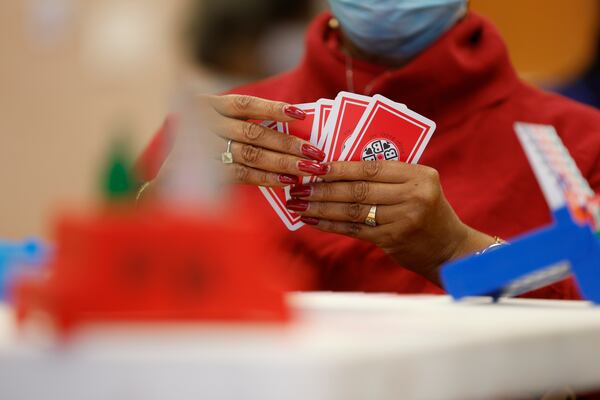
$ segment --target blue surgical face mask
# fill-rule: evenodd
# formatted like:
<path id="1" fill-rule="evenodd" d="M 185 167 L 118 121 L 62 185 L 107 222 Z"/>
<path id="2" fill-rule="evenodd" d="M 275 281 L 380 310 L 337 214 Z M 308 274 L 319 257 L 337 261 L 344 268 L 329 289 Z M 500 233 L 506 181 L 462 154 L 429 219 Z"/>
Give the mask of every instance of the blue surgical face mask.
<path id="1" fill-rule="evenodd" d="M 467 8 L 467 0 L 329 0 L 332 12 L 340 23 L 342 28 L 352 42 L 366 53 L 390 59 L 405 60 L 413 57 L 431 44 L 465 15 Z"/>

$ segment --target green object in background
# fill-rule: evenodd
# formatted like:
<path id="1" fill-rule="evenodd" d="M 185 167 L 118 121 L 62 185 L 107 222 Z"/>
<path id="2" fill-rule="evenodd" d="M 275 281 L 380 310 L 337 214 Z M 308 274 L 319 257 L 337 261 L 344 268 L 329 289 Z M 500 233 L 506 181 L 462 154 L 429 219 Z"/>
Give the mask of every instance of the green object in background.
<path id="1" fill-rule="evenodd" d="M 137 181 L 134 176 L 133 169 L 133 163 L 129 154 L 129 147 L 123 140 L 119 140 L 114 144 L 108 159 L 108 163 L 103 176 L 103 190 L 104 198 L 109 201 L 134 201 L 137 189 Z"/>

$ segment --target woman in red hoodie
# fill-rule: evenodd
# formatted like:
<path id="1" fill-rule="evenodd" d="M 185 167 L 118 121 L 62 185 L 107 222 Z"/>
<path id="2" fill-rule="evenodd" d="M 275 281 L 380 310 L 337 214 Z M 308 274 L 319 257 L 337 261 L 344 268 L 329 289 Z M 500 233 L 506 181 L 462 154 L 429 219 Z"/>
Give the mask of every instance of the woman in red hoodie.
<path id="1" fill-rule="evenodd" d="M 232 91 L 235 95 L 205 97 L 202 101 L 210 106 L 213 131 L 231 143 L 232 163 L 224 166 L 235 183 L 276 186 L 296 184 L 300 175 L 319 175 L 324 182 L 293 186 L 287 207 L 303 215 L 303 221 L 317 230 L 305 228 L 293 233 L 287 232 L 254 186 L 237 187 L 269 225 L 278 224 L 283 242 L 274 245 L 290 249 L 310 265 L 315 279 L 312 288 L 331 290 L 388 291 L 402 293 L 442 293 L 438 279 L 439 268 L 444 262 L 490 247 L 499 241 L 550 222 L 549 211 L 512 127 L 516 121 L 554 125 L 593 189 L 600 187 L 600 171 L 597 165 L 600 154 L 600 115 L 596 110 L 535 89 L 520 81 L 512 67 L 504 43 L 493 25 L 482 17 L 468 11 L 466 0 L 379 1 L 357 0 L 329 0 L 335 19 L 328 12 L 317 17 L 308 30 L 304 60 L 295 70 Z M 247 121 L 259 119 L 284 121 L 305 117 L 301 111 L 290 105 L 334 97 L 342 89 L 366 95 L 381 94 L 436 121 L 437 129 L 418 166 L 391 161 L 321 163 L 324 155 L 313 146 L 294 137 L 281 135 Z M 164 130 L 156 136 L 140 160 L 140 171 L 146 180 L 155 179 L 164 159 L 161 151 L 168 135 Z M 578 298 L 574 282 L 570 279 L 536 291 L 531 296 L 551 298 Z M 365 224 L 373 205 L 377 206 L 375 226 Z"/>

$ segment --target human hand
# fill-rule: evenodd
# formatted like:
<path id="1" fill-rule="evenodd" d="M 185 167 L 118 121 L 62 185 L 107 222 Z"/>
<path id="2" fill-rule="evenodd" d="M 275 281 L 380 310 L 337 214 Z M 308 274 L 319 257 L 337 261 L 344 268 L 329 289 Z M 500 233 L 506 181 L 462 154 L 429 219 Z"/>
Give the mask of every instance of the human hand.
<path id="1" fill-rule="evenodd" d="M 249 120 L 263 120 L 285 122 L 304 119 L 307 115 L 295 106 L 281 102 L 276 102 L 245 95 L 229 95 L 219 96 L 207 95 L 201 97 L 202 108 L 211 130 L 226 141 L 232 140 L 231 149 L 233 163 L 224 165 L 230 182 L 266 186 L 282 186 L 299 183 L 299 176 L 321 175 L 326 173 L 328 167 L 319 163 L 326 157 L 323 152 L 308 142 L 291 135 L 285 135 L 252 122 Z M 224 142 L 223 151 L 227 148 Z"/>
<path id="2" fill-rule="evenodd" d="M 439 267 L 443 263 L 483 249 L 494 243 L 494 239 L 465 225 L 458 217 L 444 196 L 437 171 L 426 166 L 406 164 L 396 161 L 362 161 L 358 162 L 332 162 L 328 173 L 321 177 L 324 181 L 308 185 L 299 185 L 291 188 L 292 199 L 287 202 L 287 208 L 301 215 L 303 221 L 323 231 L 332 232 L 373 242 L 401 265 L 418 273 L 439 285 Z M 376 219 L 377 226 L 373 227 L 364 224 L 373 205 L 377 206 Z"/>

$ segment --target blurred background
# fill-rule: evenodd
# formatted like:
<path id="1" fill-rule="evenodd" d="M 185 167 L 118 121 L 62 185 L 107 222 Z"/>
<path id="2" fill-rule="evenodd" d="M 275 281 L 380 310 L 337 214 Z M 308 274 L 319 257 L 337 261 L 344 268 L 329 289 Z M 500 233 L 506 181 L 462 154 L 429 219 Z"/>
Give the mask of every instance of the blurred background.
<path id="1" fill-rule="evenodd" d="M 138 153 L 160 125 L 169 109 L 177 82 L 192 75 L 209 90 L 219 91 L 292 68 L 302 56 L 304 30 L 312 17 L 326 8 L 326 2 L 318 0 L 9 0 L 0 2 L 0 204 L 0 238 L 18 239 L 28 236 L 48 236 L 47 222 L 55 210 L 66 203 L 81 204 L 94 198 L 98 185 L 98 171 L 111 141 L 119 133 L 130 132 L 132 152 Z M 560 92 L 597 107 L 600 96 L 599 63 L 600 3 L 596 0 L 471 0 L 471 8 L 495 21 L 507 41 L 513 61 L 521 76 L 533 84 Z"/>

